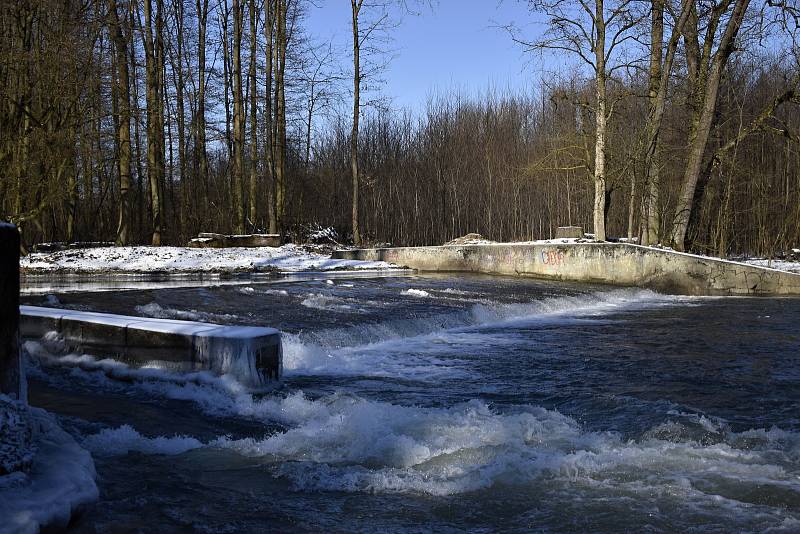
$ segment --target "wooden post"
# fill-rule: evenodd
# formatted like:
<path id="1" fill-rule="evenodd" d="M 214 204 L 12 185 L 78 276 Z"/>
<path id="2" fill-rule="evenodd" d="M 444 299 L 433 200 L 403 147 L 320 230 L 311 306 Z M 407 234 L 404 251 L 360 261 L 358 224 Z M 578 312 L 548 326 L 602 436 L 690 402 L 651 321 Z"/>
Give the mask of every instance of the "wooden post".
<path id="1" fill-rule="evenodd" d="M 8 395 L 12 398 L 23 400 L 19 397 L 22 393 L 18 329 L 19 323 L 19 293 L 20 281 L 19 276 L 20 236 L 15 226 L 0 221 L 0 393 Z"/>

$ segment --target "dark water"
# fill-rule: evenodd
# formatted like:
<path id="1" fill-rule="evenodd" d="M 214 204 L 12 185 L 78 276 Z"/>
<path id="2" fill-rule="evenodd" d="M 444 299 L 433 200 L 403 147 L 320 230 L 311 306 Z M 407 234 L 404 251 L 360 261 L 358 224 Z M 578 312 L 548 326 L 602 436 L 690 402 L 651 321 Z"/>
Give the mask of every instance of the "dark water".
<path id="1" fill-rule="evenodd" d="M 154 370 L 130 371 L 124 381 L 112 380 L 102 372 L 62 366 L 45 357 L 33 374 L 31 401 L 61 414 L 62 423 L 95 455 L 102 499 L 75 523 L 76 532 L 459 531 L 800 531 L 800 299 L 693 298 L 666 296 L 642 290 L 569 285 L 511 278 L 438 276 L 251 284 L 238 286 L 65 294 L 49 298 L 50 305 L 130 314 L 277 327 L 283 329 L 286 378 L 281 390 L 251 393 L 232 380 L 207 376 L 174 377 Z M 28 344 L 40 358 L 57 351 L 57 343 Z M 44 303 L 41 296 L 27 298 L 28 303 Z"/>

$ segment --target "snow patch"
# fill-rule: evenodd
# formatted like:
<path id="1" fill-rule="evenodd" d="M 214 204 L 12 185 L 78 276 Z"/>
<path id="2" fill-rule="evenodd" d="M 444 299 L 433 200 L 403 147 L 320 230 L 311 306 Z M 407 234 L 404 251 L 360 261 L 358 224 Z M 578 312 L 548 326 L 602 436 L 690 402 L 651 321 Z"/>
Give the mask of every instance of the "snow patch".
<path id="1" fill-rule="evenodd" d="M 21 269 L 31 272 L 112 272 L 116 273 L 183 272 L 246 272 L 275 270 L 292 272 L 313 270 L 320 271 L 343 269 L 387 269 L 395 266 L 385 262 L 333 259 L 326 255 L 308 251 L 298 245 L 288 244 L 280 247 L 258 247 L 252 248 L 236 247 L 220 249 L 206 248 L 133 246 L 129 247 L 104 247 L 67 250 L 49 253 L 32 253 L 21 260 Z"/>

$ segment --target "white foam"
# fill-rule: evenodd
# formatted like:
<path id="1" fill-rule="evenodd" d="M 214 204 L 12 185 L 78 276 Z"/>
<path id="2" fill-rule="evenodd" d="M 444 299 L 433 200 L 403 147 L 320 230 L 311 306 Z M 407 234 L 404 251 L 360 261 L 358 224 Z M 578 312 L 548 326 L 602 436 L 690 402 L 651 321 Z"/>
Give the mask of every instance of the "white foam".
<path id="1" fill-rule="evenodd" d="M 135 307 L 136 312 L 144 316 L 161 319 L 175 319 L 188 321 L 211 322 L 229 322 L 237 320 L 237 316 L 229 314 L 220 314 L 203 312 L 195 310 L 182 310 L 162 306 L 154 301 L 145 305 L 140 305 Z"/>
<path id="2" fill-rule="evenodd" d="M 283 289 L 264 288 L 262 287 L 256 288 L 248 286 L 247 287 L 239 288 L 239 291 L 246 294 L 252 294 L 273 295 L 285 297 L 289 295 L 288 291 Z"/>
<path id="3" fill-rule="evenodd" d="M 85 437 L 81 444 L 97 456 L 121 456 L 133 451 L 148 454 L 173 455 L 181 454 L 187 451 L 199 448 L 203 446 L 201 442 L 194 438 L 186 436 L 178 436 L 168 437 L 162 436 L 151 438 L 143 436 L 129 425 L 124 425 L 114 429 L 105 429 L 96 434 Z"/>
<path id="4" fill-rule="evenodd" d="M 305 299 L 301 301 L 301 305 L 309 308 L 330 311 L 352 311 L 354 308 L 343 299 L 334 296 L 316 293 L 318 294 L 308 294 Z"/>
<path id="5" fill-rule="evenodd" d="M 297 489 L 389 493 L 460 494 L 500 484 L 527 485 L 545 480 L 560 484 L 589 486 L 644 496 L 665 495 L 692 503 L 704 502 L 715 508 L 722 498 L 730 507 L 751 506 L 753 499 L 800 499 L 800 434 L 776 428 L 732 432 L 724 422 L 690 414 L 675 413 L 669 422 L 658 425 L 635 440 L 627 440 L 613 432 L 587 432 L 577 421 L 558 412 L 534 406 L 522 406 L 500 413 L 479 399 L 447 408 L 404 406 L 365 399 L 351 394 L 334 394 L 312 399 L 300 391 L 284 396 L 255 396 L 229 377 L 198 374 L 165 380 L 164 372 L 151 376 L 143 370 L 127 370 L 132 378 L 126 385 L 110 380 L 103 374 L 76 369 L 75 376 L 108 388 L 138 388 L 156 396 L 193 401 L 207 413 L 281 423 L 289 429 L 266 438 L 237 440 L 219 438 L 205 446 L 225 448 L 262 461 L 275 475 L 287 478 Z M 125 427 L 87 438 L 87 446 L 114 454 L 131 450 L 161 454 L 179 453 L 203 445 L 191 437 L 145 438 Z"/>
<path id="6" fill-rule="evenodd" d="M 405 492 L 445 495 L 469 492 L 499 484 L 528 484 L 545 478 L 570 483 L 605 485 L 620 490 L 647 493 L 662 492 L 677 479 L 703 482 L 703 491 L 690 483 L 669 491 L 680 491 L 688 498 L 715 498 L 717 493 L 738 495 L 741 489 L 757 485 L 762 493 L 790 492 L 800 496 L 800 482 L 795 474 L 796 464 L 790 468 L 778 458 L 797 454 L 798 435 L 779 431 L 750 431 L 765 441 L 738 448 L 749 434 L 726 433 L 722 442 L 708 445 L 693 441 L 674 441 L 646 437 L 639 441 L 626 441 L 613 432 L 587 432 L 574 420 L 555 411 L 529 406 L 512 413 L 496 413 L 483 402 L 475 400 L 449 408 L 424 408 L 371 401 L 348 395 L 334 395 L 313 401 L 297 393 L 270 406 L 270 411 L 294 428 L 263 439 L 218 439 L 210 445 L 228 448 L 273 465 L 276 473 L 291 480 L 297 489 L 388 493 Z"/>
<path id="7" fill-rule="evenodd" d="M 416 297 L 431 297 L 430 293 L 424 290 L 417 289 L 413 288 L 411 288 L 401 292 L 404 294 Z"/>
<path id="8" fill-rule="evenodd" d="M 486 301 L 452 312 L 436 315 L 385 321 L 378 323 L 363 323 L 350 327 L 317 331 L 301 334 L 282 334 L 284 368 L 287 374 L 318 375 L 323 374 L 334 375 L 389 376 L 427 381 L 470 376 L 470 371 L 453 359 L 454 347 L 469 348 L 479 347 L 487 343 L 506 344 L 515 341 L 511 335 L 494 336 L 485 331 L 486 327 L 517 324 L 522 325 L 551 320 L 563 321 L 567 318 L 595 318 L 615 310 L 664 305 L 685 304 L 692 301 L 682 297 L 665 296 L 645 290 L 621 289 L 611 291 L 547 298 L 524 303 L 501 303 Z M 306 306 L 313 307 L 335 306 L 344 302 L 335 297 L 318 295 Z"/>

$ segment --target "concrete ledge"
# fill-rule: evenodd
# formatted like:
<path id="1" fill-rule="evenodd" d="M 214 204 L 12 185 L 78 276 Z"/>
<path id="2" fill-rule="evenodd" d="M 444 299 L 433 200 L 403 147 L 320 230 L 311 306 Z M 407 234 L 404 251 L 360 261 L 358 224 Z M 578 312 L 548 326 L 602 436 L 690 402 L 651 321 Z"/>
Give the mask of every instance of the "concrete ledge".
<path id="1" fill-rule="evenodd" d="M 548 279 L 644 287 L 667 293 L 695 295 L 800 295 L 800 275 L 746 264 L 624 243 L 499 243 L 490 244 L 351 250 L 334 252 L 333 258 L 374 261 L 381 260 L 423 271 L 475 272 L 491 274 L 526 276 Z"/>
<path id="2" fill-rule="evenodd" d="M 247 385 L 260 386 L 282 378 L 282 358 L 280 334 L 277 329 L 258 327 L 228 326 L 188 321 L 156 319 L 29 306 L 20 306 L 20 332 L 24 338 L 37 339 L 52 331 L 58 332 L 70 348 L 99 356 L 110 356 L 135 366 L 154 366 L 179 371 L 210 370 L 219 374 L 232 374 Z"/>

